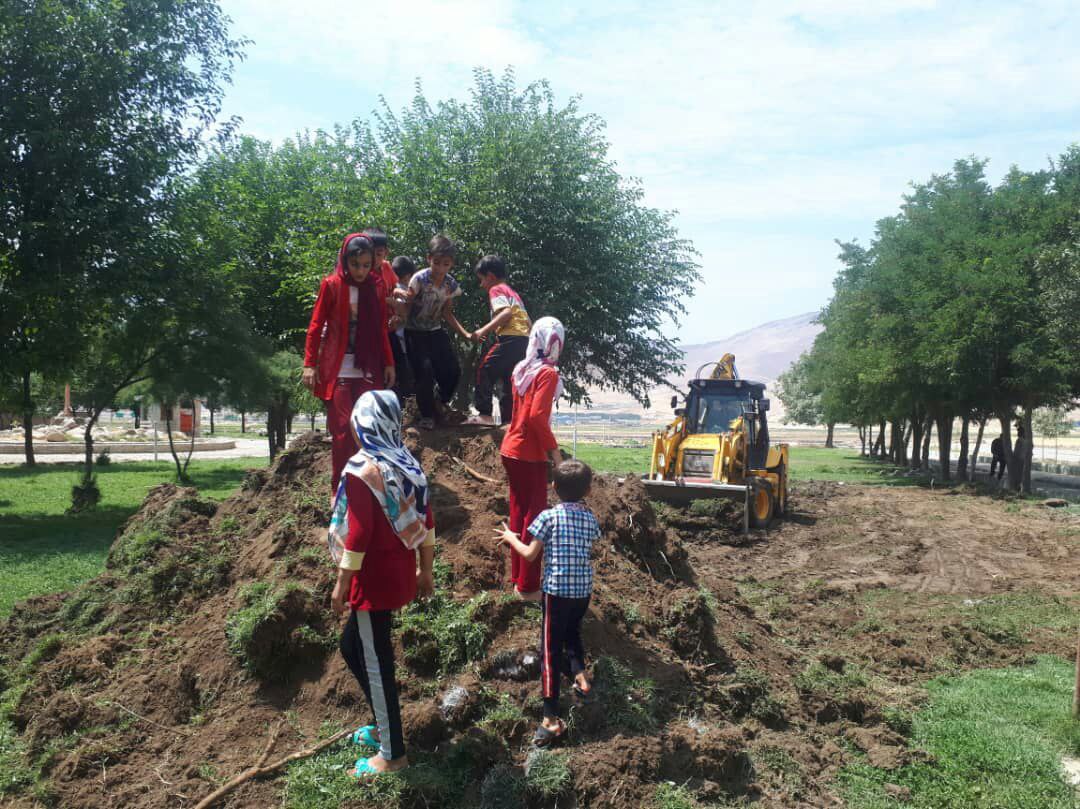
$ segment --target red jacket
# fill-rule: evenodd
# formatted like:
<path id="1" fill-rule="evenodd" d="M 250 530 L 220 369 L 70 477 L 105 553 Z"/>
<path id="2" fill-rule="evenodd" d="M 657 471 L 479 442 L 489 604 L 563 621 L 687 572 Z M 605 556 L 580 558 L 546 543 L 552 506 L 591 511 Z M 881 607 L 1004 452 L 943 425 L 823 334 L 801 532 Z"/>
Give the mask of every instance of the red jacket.
<path id="1" fill-rule="evenodd" d="M 347 271 L 344 262 L 345 247 L 351 238 L 360 234 L 351 234 L 344 239 L 334 273 L 323 278 L 307 331 L 304 366 L 318 368 L 318 383 L 313 391 L 319 399 L 330 400 L 345 353 L 348 341 L 348 329 L 350 317 Z M 386 327 L 388 316 L 385 300 L 387 293 L 383 290 L 380 268 L 371 272 L 361 287 L 363 292 L 372 293 L 364 286 L 371 284 L 378 302 L 381 346 L 369 348 L 380 353 L 383 367 L 393 367 L 394 361 Z M 376 377 L 376 384 L 381 386 L 382 380 Z"/>
<path id="2" fill-rule="evenodd" d="M 560 374 L 553 367 L 542 367 L 523 397 L 514 389 L 514 405 L 512 422 L 505 434 L 501 447 L 501 455 L 524 461 L 546 461 L 549 452 L 559 446 L 550 428 L 551 412 Z"/>
<path id="3" fill-rule="evenodd" d="M 416 597 L 417 551 L 409 551 L 397 536 L 370 489 L 363 481 L 352 475 L 347 475 L 346 481 L 349 515 L 349 533 L 345 543 L 346 550 L 365 553 L 360 570 L 353 576 L 349 599 L 352 609 L 370 611 L 395 610 L 411 602 Z M 429 504 L 426 527 L 434 529 L 433 514 Z"/>

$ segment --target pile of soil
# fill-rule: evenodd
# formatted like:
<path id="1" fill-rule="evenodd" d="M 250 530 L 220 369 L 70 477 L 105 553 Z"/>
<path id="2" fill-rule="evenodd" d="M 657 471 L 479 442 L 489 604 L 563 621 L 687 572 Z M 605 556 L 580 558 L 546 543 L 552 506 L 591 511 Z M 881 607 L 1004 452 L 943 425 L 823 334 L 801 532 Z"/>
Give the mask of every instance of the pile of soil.
<path id="1" fill-rule="evenodd" d="M 588 500 L 604 531 L 594 551 L 596 586 L 583 636 L 596 673 L 596 702 L 573 707 L 566 746 L 571 779 L 561 795 L 528 798 L 532 805 L 650 806 L 660 782 L 675 782 L 704 802 L 743 800 L 774 807 L 836 805 L 834 775 L 855 748 L 890 767 L 906 761 L 905 741 L 882 708 L 886 700 L 860 671 L 912 684 L 943 666 L 1017 660 L 1034 650 L 1054 650 L 1055 638 L 1004 638 L 918 608 L 871 627 L 860 595 L 869 588 L 910 584 L 912 589 L 947 590 L 939 570 L 959 548 L 903 521 L 903 509 L 953 503 L 938 493 L 854 487 L 803 486 L 792 501 L 793 514 L 776 529 L 737 543 L 738 525 L 652 507 L 639 480 L 600 475 Z M 35 598 L 20 604 L 0 630 L 1 698 L 28 756 L 41 767 L 51 802 L 70 808 L 191 806 L 221 782 L 260 760 L 272 729 L 284 722 L 273 757 L 307 746 L 328 731 L 369 721 L 362 695 L 335 648 L 340 623 L 328 609 L 333 569 L 324 545 L 329 506 L 329 443 L 316 433 L 298 439 L 269 469 L 251 472 L 236 496 L 218 506 L 173 485 L 158 486 L 117 536 L 104 573 L 75 592 Z M 447 638 L 428 635 L 423 621 L 409 621 L 395 639 L 407 741 L 413 751 L 463 762 L 469 783 L 454 805 L 479 806 L 486 775 L 524 771 L 532 727 L 539 717 L 536 653 L 539 615 L 510 594 L 506 554 L 491 538 L 508 511 L 498 431 L 408 431 L 407 442 L 429 475 L 440 540 L 437 570 L 446 609 L 465 605 L 474 632 L 453 655 Z M 220 805 L 237 807 L 281 805 L 284 776 L 248 782 Z M 1032 547 L 1037 532 L 1028 521 L 998 555 Z M 418 790 L 401 799 L 418 806 L 445 806 L 442 795 Z M 865 528 L 873 536 L 874 554 L 855 540 Z M 25 794 L 10 798 L 13 806 L 37 805 Z M 990 575 L 991 562 L 965 559 Z M 995 531 L 964 523 L 970 533 Z M 1063 517 L 1044 529 L 1060 532 Z M 519 713 L 492 711 L 509 704 Z"/>

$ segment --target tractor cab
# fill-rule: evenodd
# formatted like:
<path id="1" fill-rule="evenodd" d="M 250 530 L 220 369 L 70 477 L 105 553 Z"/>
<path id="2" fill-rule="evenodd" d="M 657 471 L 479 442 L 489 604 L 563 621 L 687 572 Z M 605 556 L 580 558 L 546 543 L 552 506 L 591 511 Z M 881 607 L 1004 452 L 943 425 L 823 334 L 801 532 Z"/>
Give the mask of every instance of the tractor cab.
<path id="1" fill-rule="evenodd" d="M 687 435 L 703 434 L 708 435 L 725 434 L 737 431 L 745 431 L 751 469 L 764 466 L 769 446 L 769 439 L 767 418 L 770 402 L 765 396 L 765 387 L 763 383 L 739 379 L 699 379 L 691 380 L 684 411 L 685 417 L 685 430 Z"/>

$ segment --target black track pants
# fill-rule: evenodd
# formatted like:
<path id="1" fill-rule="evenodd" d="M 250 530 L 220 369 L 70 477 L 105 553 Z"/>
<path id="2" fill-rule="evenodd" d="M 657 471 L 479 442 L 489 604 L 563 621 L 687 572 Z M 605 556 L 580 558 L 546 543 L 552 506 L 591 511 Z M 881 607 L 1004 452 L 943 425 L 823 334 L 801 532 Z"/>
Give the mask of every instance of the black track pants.
<path id="1" fill-rule="evenodd" d="M 340 647 L 343 657 L 359 683 L 375 716 L 381 742 L 380 751 L 384 759 L 392 760 L 405 754 L 398 693 L 396 686 L 394 657 L 391 637 L 392 611 L 355 611 L 351 612 L 341 638 Z"/>

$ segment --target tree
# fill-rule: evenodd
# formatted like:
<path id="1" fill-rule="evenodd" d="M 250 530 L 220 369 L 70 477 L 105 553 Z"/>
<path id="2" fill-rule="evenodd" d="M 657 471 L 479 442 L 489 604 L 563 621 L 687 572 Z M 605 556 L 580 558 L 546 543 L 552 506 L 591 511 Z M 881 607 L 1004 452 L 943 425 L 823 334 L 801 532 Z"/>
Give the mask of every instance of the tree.
<path id="1" fill-rule="evenodd" d="M 1034 434 L 1054 439 L 1055 458 L 1055 464 L 1058 459 L 1058 439 L 1067 436 L 1072 432 L 1073 424 L 1067 417 L 1066 409 L 1063 405 L 1059 407 L 1047 407 L 1036 410 L 1033 415 L 1032 424 Z"/>
<path id="2" fill-rule="evenodd" d="M 776 388 L 778 397 L 783 404 L 785 410 L 783 422 L 787 424 L 798 424 L 811 426 L 821 424 L 822 414 L 820 390 L 812 388 L 812 381 L 808 371 L 811 356 L 805 351 L 789 368 L 778 377 Z"/>
<path id="3" fill-rule="evenodd" d="M 118 258 L 157 226 L 166 196 L 161 193 L 163 181 L 194 158 L 218 108 L 221 92 L 241 43 L 227 37 L 226 19 L 214 0 L 130 0 L 120 3 L 13 0 L 0 7 L 0 355 L 4 356 L 5 378 L 19 380 L 26 432 L 27 463 L 34 461 L 29 429 L 34 411 L 30 380 L 35 372 L 49 379 L 69 378 L 85 346 L 88 328 L 100 330 L 101 299 L 122 291 L 125 279 L 117 270 Z"/>

